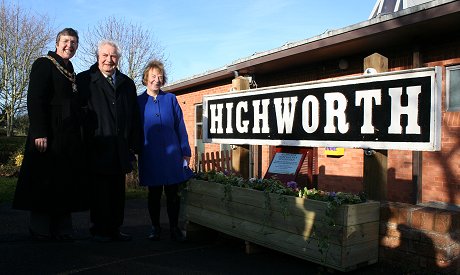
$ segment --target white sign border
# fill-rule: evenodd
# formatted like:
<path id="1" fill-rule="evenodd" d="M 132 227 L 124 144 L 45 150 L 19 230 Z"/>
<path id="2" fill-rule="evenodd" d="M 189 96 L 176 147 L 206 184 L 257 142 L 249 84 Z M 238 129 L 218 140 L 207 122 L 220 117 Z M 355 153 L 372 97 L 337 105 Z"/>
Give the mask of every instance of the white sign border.
<path id="1" fill-rule="evenodd" d="M 441 148 L 441 105 L 442 80 L 442 70 L 440 66 L 423 68 L 366 75 L 348 77 L 301 83 L 239 91 L 233 91 L 228 93 L 215 95 L 203 95 L 203 142 L 208 143 L 237 144 L 260 145 L 285 146 L 320 147 L 337 147 L 352 148 L 393 150 L 434 151 L 439 151 Z M 396 78 L 401 79 L 429 76 L 431 76 L 430 134 L 430 138 L 429 142 L 406 142 L 352 141 L 316 140 L 279 140 L 257 139 L 234 139 L 208 138 L 207 132 L 208 126 L 208 119 L 207 106 L 208 100 L 241 97 L 243 92 L 245 96 L 247 95 L 255 95 L 269 93 L 276 93 L 290 91 L 328 87 L 392 80 Z"/>

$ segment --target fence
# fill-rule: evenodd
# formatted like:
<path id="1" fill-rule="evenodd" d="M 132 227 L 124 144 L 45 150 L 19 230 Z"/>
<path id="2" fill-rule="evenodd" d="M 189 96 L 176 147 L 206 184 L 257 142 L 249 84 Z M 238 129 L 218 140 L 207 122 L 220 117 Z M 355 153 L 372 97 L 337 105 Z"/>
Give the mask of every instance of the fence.
<path id="1" fill-rule="evenodd" d="M 204 172 L 215 170 L 216 171 L 232 171 L 232 155 L 231 150 L 225 150 L 221 151 L 201 153 L 201 160 L 198 161 L 197 170 Z"/>

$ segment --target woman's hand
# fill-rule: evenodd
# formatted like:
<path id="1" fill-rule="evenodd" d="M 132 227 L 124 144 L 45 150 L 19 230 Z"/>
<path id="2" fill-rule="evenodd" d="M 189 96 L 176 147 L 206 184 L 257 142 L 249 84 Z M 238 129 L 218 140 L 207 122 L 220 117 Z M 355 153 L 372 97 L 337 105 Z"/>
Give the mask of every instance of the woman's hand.
<path id="1" fill-rule="evenodd" d="M 187 156 L 183 156 L 183 158 L 187 163 L 187 167 L 190 163 L 190 161 L 191 157 Z"/>
<path id="2" fill-rule="evenodd" d="M 47 148 L 47 137 L 43 137 L 45 138 L 39 138 L 35 139 L 35 146 L 39 152 L 45 152 Z"/>

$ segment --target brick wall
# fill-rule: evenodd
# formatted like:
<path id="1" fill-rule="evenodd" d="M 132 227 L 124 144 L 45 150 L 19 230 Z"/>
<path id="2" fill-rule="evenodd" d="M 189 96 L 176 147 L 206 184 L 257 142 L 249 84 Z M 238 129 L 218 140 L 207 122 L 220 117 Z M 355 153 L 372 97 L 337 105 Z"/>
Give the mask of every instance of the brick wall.
<path id="1" fill-rule="evenodd" d="M 401 259 L 404 259 L 406 269 L 416 270 L 421 268 L 430 272 L 440 272 L 446 274 L 460 274 L 460 212 L 454 211 L 450 211 L 408 204 L 387 202 L 381 204 L 380 223 L 380 239 L 379 260 L 381 261 L 400 266 Z"/>
<path id="2" fill-rule="evenodd" d="M 363 175 L 363 164 L 364 162 L 362 149 L 352 149 L 346 148 L 345 151 L 344 156 L 339 158 L 327 157 L 324 148 L 318 148 L 318 165 L 319 169 L 318 180 L 318 185 L 319 189 L 337 192 L 349 192 L 358 193 L 364 191 L 362 179 Z"/>
<path id="3" fill-rule="evenodd" d="M 441 136 L 442 144 L 442 150 L 439 152 L 423 152 L 423 182 L 422 199 L 424 202 L 435 201 L 439 201 L 451 204 L 460 204 L 460 165 L 459 167 L 460 153 L 459 147 L 460 139 L 459 135 L 460 129 L 460 113 L 456 112 L 448 112 L 443 114 L 442 123 L 442 132 Z"/>
<path id="4" fill-rule="evenodd" d="M 410 203 L 416 203 L 416 198 L 417 188 L 416 183 L 413 182 L 412 177 L 412 152 L 408 151 L 390 150 L 388 153 L 388 171 L 387 175 L 388 179 L 387 196 L 387 200 L 392 201 Z"/>
<path id="5" fill-rule="evenodd" d="M 423 152 L 422 183 L 422 202 L 441 202 L 449 204 L 460 205 L 460 165 L 458 165 L 460 158 L 460 153 L 459 149 L 460 139 L 459 133 L 460 127 L 460 112 L 446 112 L 445 104 L 446 92 L 445 77 L 446 79 L 445 66 L 451 66 L 460 64 L 460 50 L 458 39 L 451 42 L 445 42 L 437 47 L 426 44 L 423 53 L 424 66 L 430 67 L 433 66 L 443 66 L 442 101 L 442 108 L 443 112 L 442 116 L 441 141 L 441 151 L 437 152 Z"/>
<path id="6" fill-rule="evenodd" d="M 460 112 L 445 112 L 445 69 L 444 71 L 442 88 L 442 137 L 441 152 L 422 152 L 422 184 L 419 201 L 424 203 L 433 202 L 443 205 L 456 205 L 453 210 L 443 210 L 415 205 L 417 192 L 417 187 L 412 178 L 412 151 L 389 150 L 387 162 L 388 172 L 387 176 L 388 202 L 382 203 L 380 236 L 380 261 L 406 261 L 408 265 L 434 271 L 459 273 L 460 243 L 459 209 L 460 201 Z M 358 192 L 363 191 L 363 168 L 364 158 L 362 149 L 345 149 L 345 156 L 338 158 L 329 158 L 325 156 L 323 148 L 318 148 L 318 183 L 320 190 Z M 364 53 L 346 57 L 350 68 L 343 72 L 337 68 L 337 60 L 325 60 L 321 63 L 311 64 L 265 75 L 256 75 L 257 87 L 263 87 L 362 74 L 364 58 L 373 53 Z M 460 36 L 454 36 L 444 40 L 438 37 L 428 41 L 419 41 L 417 48 L 420 54 L 421 67 L 460 65 Z M 228 92 L 231 86 L 231 78 L 227 82 L 215 83 L 206 87 L 195 87 L 194 90 L 183 91 L 177 96 L 183 108 L 191 146 L 195 145 L 194 128 L 194 104 L 201 103 L 203 94 L 216 94 Z M 388 58 L 390 71 L 412 69 L 413 46 L 374 50 Z M 272 156 L 270 146 L 263 146 L 262 154 L 262 174 L 266 172 Z M 205 151 L 219 151 L 219 144 L 207 145 Z"/>

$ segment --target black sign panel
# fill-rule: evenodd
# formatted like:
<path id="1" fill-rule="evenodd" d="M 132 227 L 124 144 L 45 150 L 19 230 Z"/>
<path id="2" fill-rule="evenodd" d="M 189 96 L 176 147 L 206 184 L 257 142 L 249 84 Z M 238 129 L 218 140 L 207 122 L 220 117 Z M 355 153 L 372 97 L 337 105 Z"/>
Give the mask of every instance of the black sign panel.
<path id="1" fill-rule="evenodd" d="M 203 133 L 205 142 L 236 144 L 260 144 L 323 147 L 330 146 L 360 148 L 418 150 L 439 150 L 440 132 L 440 68 L 428 68 L 415 70 L 362 76 L 330 81 L 314 82 L 288 86 L 280 86 L 204 97 Z"/>

